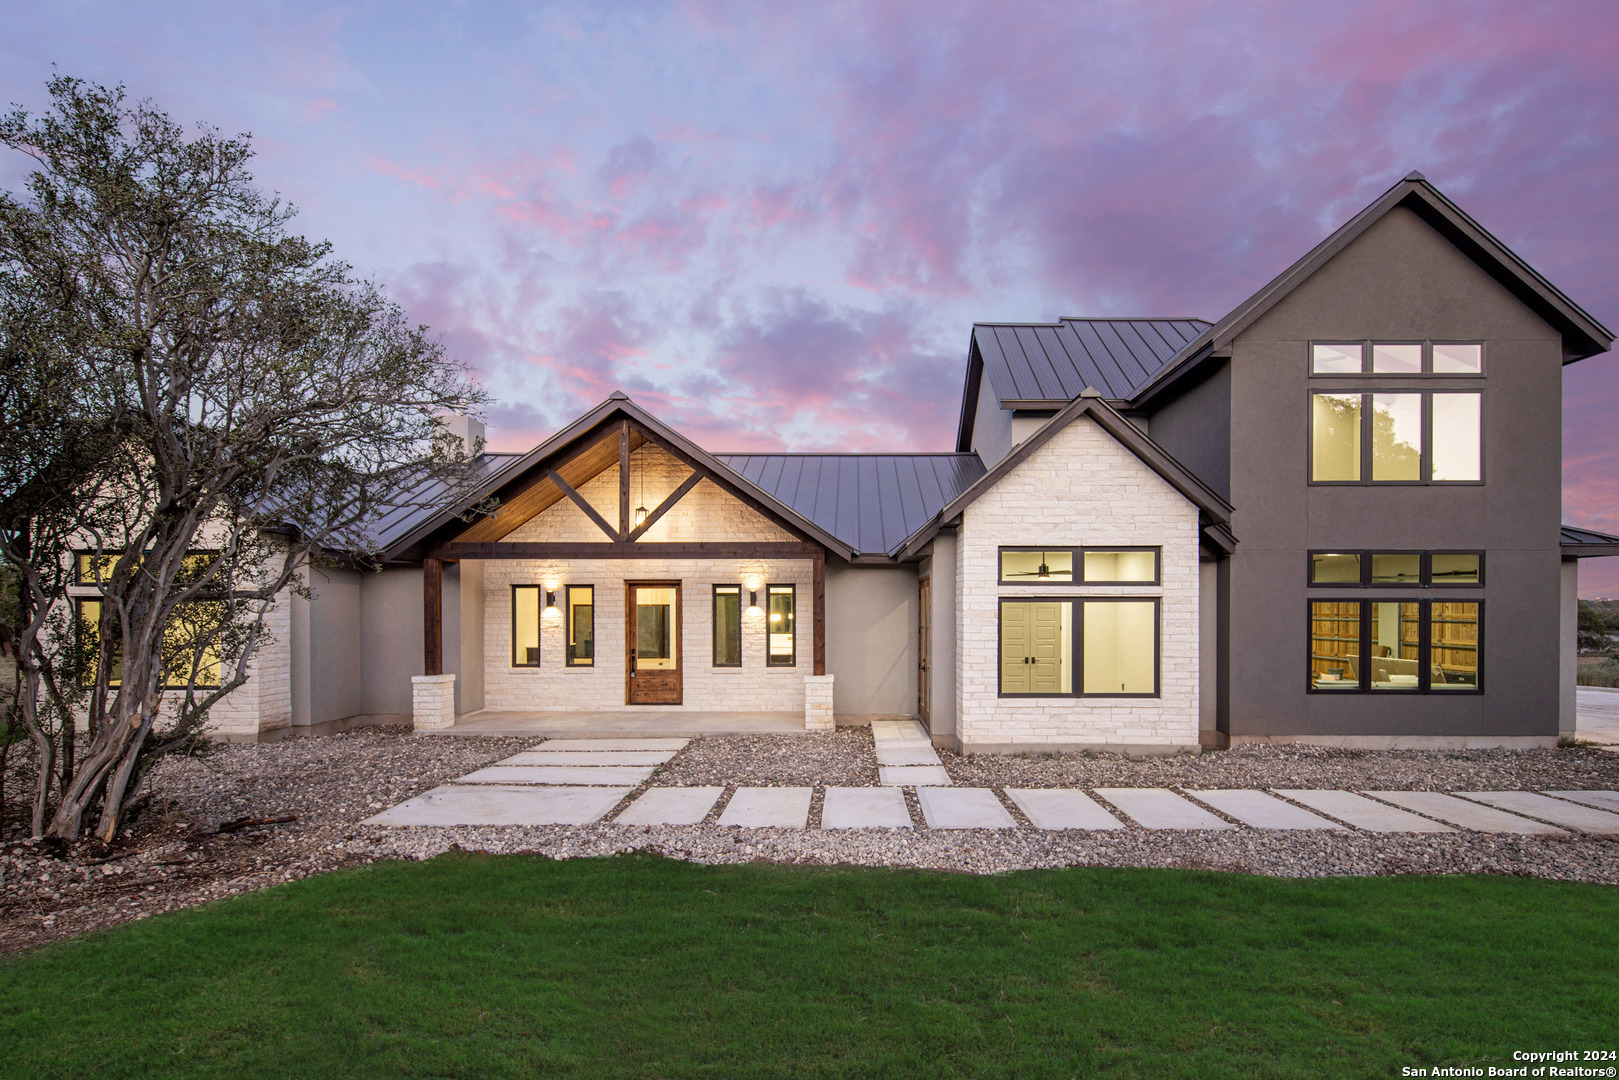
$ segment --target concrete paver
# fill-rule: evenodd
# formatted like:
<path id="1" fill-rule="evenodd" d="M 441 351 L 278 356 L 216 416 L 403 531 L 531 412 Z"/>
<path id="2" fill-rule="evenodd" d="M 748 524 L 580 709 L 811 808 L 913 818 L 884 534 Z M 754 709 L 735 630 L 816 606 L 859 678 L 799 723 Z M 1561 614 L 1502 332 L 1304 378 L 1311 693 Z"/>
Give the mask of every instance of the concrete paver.
<path id="1" fill-rule="evenodd" d="M 879 767 L 879 781 L 882 786 L 898 787 L 905 786 L 948 786 L 953 783 L 943 765 L 902 765 Z"/>
<path id="2" fill-rule="evenodd" d="M 1167 829 L 1218 830 L 1234 828 L 1231 824 L 1166 788 L 1096 788 L 1095 793 L 1145 828 L 1154 830 Z"/>
<path id="3" fill-rule="evenodd" d="M 1529 816 L 1586 833 L 1609 836 L 1619 836 L 1619 814 L 1562 801 L 1535 792 L 1521 791 L 1496 791 L 1492 792 L 1455 792 L 1459 796 L 1505 810 Z"/>
<path id="4" fill-rule="evenodd" d="M 725 789 L 717 786 L 649 788 L 613 820 L 616 825 L 693 825 L 701 823 Z"/>
<path id="5" fill-rule="evenodd" d="M 804 829 L 807 823 L 812 791 L 809 787 L 744 788 L 737 789 L 718 821 L 718 825 L 745 827 L 774 827 Z"/>
<path id="6" fill-rule="evenodd" d="M 540 749 L 522 752 L 496 763 L 502 765 L 610 766 L 641 766 L 666 764 L 678 751 L 560 751 Z"/>
<path id="7" fill-rule="evenodd" d="M 1579 791 L 1548 791 L 1546 794 L 1601 809 L 1619 812 L 1619 792 L 1599 790 L 1581 790 Z"/>
<path id="8" fill-rule="evenodd" d="M 940 760 L 930 744 L 894 741 L 876 744 L 875 752 L 878 764 L 883 766 L 940 765 Z"/>
<path id="9" fill-rule="evenodd" d="M 909 828 L 913 825 L 901 789 L 880 787 L 846 788 L 833 787 L 826 790 L 823 805 L 821 825 L 827 829 L 890 828 Z"/>
<path id="10" fill-rule="evenodd" d="M 575 739 L 555 738 L 546 740 L 534 749 L 549 751 L 677 751 L 684 748 L 691 740 L 687 738 L 603 738 Z"/>
<path id="11" fill-rule="evenodd" d="M 652 766 L 639 767 L 619 766 L 579 766 L 575 767 L 549 766 L 495 765 L 478 770 L 453 782 L 459 784 L 609 785 L 638 785 L 646 781 L 656 769 Z"/>
<path id="12" fill-rule="evenodd" d="M 1241 789 L 1188 790 L 1192 797 L 1249 826 L 1262 829 L 1285 830 L 1343 830 L 1343 826 L 1260 791 Z"/>
<path id="13" fill-rule="evenodd" d="M 1005 792 L 1038 829 L 1061 830 L 1071 829 L 1094 830 L 1122 829 L 1125 825 L 1082 791 L 1070 789 L 1019 789 L 1007 788 Z"/>
<path id="14" fill-rule="evenodd" d="M 1348 791 L 1325 789 L 1275 789 L 1276 793 L 1345 822 L 1358 829 L 1371 832 L 1446 833 L 1456 831 L 1450 826 L 1376 801 Z"/>
<path id="15" fill-rule="evenodd" d="M 1420 791 L 1366 791 L 1366 795 L 1469 829 L 1482 832 L 1536 835 L 1568 835 L 1564 830 L 1438 792 Z"/>
<path id="16" fill-rule="evenodd" d="M 917 792 L 920 806 L 929 827 L 935 829 L 1007 829 L 1016 827 L 1016 822 L 989 788 L 970 788 L 921 787 Z"/>
<path id="17" fill-rule="evenodd" d="M 633 789 L 629 787 L 552 787 L 483 785 L 438 787 L 367 819 L 363 824 L 402 826 L 542 825 L 584 825 L 597 821 Z"/>

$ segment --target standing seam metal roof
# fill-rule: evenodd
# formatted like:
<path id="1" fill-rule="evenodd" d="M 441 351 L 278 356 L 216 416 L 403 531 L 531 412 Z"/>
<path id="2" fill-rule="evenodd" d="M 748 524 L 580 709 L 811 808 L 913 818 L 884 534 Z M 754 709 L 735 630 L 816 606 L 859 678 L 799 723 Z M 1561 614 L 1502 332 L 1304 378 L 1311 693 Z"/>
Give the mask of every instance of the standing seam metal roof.
<path id="1" fill-rule="evenodd" d="M 1095 319 L 1065 318 L 1055 324 L 975 324 L 974 338 L 992 389 L 999 400 L 1071 401 L 1090 385 L 1112 401 L 1130 397 L 1212 324 L 1200 319 Z"/>
<path id="2" fill-rule="evenodd" d="M 987 470 L 975 453 L 898 454 L 809 454 L 714 454 L 715 458 L 767 493 L 861 553 L 892 553 Z"/>

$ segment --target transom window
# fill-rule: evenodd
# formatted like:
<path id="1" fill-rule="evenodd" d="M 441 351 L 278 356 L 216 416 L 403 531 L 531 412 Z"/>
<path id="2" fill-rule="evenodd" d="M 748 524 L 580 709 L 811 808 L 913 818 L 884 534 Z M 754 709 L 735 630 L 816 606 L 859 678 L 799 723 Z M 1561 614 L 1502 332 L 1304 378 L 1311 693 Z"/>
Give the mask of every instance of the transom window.
<path id="1" fill-rule="evenodd" d="M 1313 586 L 1440 586 L 1453 585 L 1478 586 L 1483 584 L 1483 553 L 1475 551 L 1311 551 L 1310 556 L 1309 584 Z"/>
<path id="2" fill-rule="evenodd" d="M 1482 342 L 1390 342 L 1360 341 L 1356 342 L 1316 342 L 1311 344 L 1311 375 L 1375 374 L 1382 375 L 1419 375 L 1423 374 L 1482 375 Z"/>
<path id="3" fill-rule="evenodd" d="M 1476 693 L 1482 691 L 1482 601 L 1398 600 L 1368 599 L 1315 601 L 1310 602 L 1308 691 L 1334 693 Z"/>
<path id="4" fill-rule="evenodd" d="M 1159 692 L 1159 600 L 1146 598 L 1002 598 L 1000 606 L 1000 696 L 1157 696 Z"/>
<path id="5" fill-rule="evenodd" d="M 1079 568 L 1080 582 L 1086 584 L 1159 584 L 1160 549 L 1156 547 L 1087 547 L 1047 549 L 1021 548 L 1000 548 L 1000 583 L 1005 584 L 1075 584 L 1075 568 Z"/>
<path id="6" fill-rule="evenodd" d="M 1477 392 L 1315 392 L 1311 394 L 1311 453 L 1310 478 L 1312 483 L 1476 483 L 1482 481 L 1481 394 Z"/>

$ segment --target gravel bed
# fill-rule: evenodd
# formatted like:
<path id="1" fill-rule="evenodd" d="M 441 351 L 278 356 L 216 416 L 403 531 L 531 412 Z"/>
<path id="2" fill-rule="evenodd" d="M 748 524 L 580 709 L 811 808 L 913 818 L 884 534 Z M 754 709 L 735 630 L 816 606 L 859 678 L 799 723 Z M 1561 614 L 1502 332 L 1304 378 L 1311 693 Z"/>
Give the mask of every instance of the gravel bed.
<path id="1" fill-rule="evenodd" d="M 738 735 L 714 736 L 695 739 L 655 776 L 657 786 L 741 785 L 750 786 L 875 786 L 879 779 L 872 734 L 868 727 L 847 727 L 828 733 Z"/>
<path id="2" fill-rule="evenodd" d="M 940 749 L 939 755 L 952 780 L 960 785 L 1010 787 L 1338 788 L 1353 790 L 1386 790 L 1619 789 L 1619 754 L 1588 748 L 1516 750 L 1368 751 L 1305 745 L 1246 744 L 1226 751 L 1153 758 L 1132 758 L 1117 754 L 983 755 L 960 756 Z"/>

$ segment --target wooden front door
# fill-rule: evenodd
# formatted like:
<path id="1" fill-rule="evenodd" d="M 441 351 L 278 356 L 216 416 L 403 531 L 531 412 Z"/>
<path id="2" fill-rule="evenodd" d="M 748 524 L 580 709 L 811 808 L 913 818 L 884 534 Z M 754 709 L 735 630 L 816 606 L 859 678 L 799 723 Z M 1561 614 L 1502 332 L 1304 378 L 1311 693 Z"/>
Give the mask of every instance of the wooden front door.
<path id="1" fill-rule="evenodd" d="M 626 700 L 628 704 L 682 704 L 680 583 L 676 582 L 626 582 L 626 655 L 627 659 Z"/>
<path id="2" fill-rule="evenodd" d="M 921 722 L 931 731 L 930 720 L 931 612 L 931 578 L 922 578 L 919 583 L 918 662 L 918 711 Z"/>

